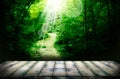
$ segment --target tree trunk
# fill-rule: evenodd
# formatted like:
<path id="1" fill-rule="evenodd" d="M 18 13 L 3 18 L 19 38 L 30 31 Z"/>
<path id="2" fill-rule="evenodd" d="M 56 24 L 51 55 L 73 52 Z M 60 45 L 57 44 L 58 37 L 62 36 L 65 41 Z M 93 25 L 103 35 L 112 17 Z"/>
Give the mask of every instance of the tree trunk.
<path id="1" fill-rule="evenodd" d="M 110 36 L 109 34 L 110 40 L 110 44 L 112 44 L 113 40 L 113 31 L 111 18 L 110 9 L 110 5 L 109 7 L 110 4 L 108 0 L 106 0 L 107 9 L 108 13 L 108 20 L 109 32 Z"/>
<path id="2" fill-rule="evenodd" d="M 85 2 L 84 7 L 85 11 L 84 24 L 86 32 L 86 38 L 85 36 L 86 40 L 86 48 L 88 51 L 88 34 L 87 21 L 87 9 L 86 11 L 87 7 L 87 0 L 85 0 Z"/>
<path id="3" fill-rule="evenodd" d="M 92 6 L 94 5 L 91 6 L 91 11 L 92 17 L 91 15 L 92 20 L 92 24 L 93 32 L 93 39 L 95 39 L 95 48 L 96 50 L 98 46 L 97 42 L 98 44 L 97 36 L 97 32 L 96 34 L 97 28 L 96 29 L 97 25 L 97 20 L 94 18 L 98 15 L 95 14 L 93 9 L 94 9 Z M 94 2 L 93 4 L 95 4 Z M 95 11 L 96 11 L 97 10 L 95 10 Z M 97 19 L 98 19 L 98 18 L 97 17 Z"/>

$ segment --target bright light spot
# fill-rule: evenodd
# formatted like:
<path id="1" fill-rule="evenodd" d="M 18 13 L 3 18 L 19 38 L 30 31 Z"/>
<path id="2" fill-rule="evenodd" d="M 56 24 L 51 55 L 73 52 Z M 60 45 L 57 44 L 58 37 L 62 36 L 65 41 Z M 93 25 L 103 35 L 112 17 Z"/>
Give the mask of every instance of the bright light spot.
<path id="1" fill-rule="evenodd" d="M 59 9 L 61 1 L 62 0 L 48 0 L 48 5 L 52 6 L 49 8 L 53 8 L 54 11 L 58 11 L 56 10 Z"/>
<path id="2" fill-rule="evenodd" d="M 54 27 L 56 20 L 57 17 L 60 17 L 62 9 L 62 5 L 64 4 L 62 4 L 64 0 L 47 0 L 47 2 L 42 15 L 45 16 L 45 21 L 42 27 L 42 32 L 45 32 L 46 33 L 52 30 L 53 28 L 54 30 Z"/>
<path id="3" fill-rule="evenodd" d="M 56 17 L 57 16 L 64 14 L 65 15 L 68 17 L 76 17 L 80 15 L 82 11 L 82 6 L 83 8 L 82 3 L 82 1 L 80 0 L 41 0 L 37 3 L 35 3 L 30 6 L 29 11 L 31 18 L 37 18 L 40 12 L 42 12 L 42 14 L 46 16 L 46 18 L 47 20 L 49 16 L 49 19 L 51 15 Z"/>
<path id="4" fill-rule="evenodd" d="M 29 7 L 29 11 L 28 9 L 31 19 L 37 18 L 39 15 L 40 11 L 43 11 L 44 6 L 45 8 L 46 0 L 43 0 L 36 3 L 34 3 Z"/>
<path id="5" fill-rule="evenodd" d="M 61 11 L 63 0 L 47 0 L 47 4 L 45 9 L 46 9 L 47 12 L 52 11 L 54 11 L 56 13 L 60 11 Z"/>
<path id="6" fill-rule="evenodd" d="M 92 28 L 89 28 L 89 32 L 92 32 Z"/>
<path id="7" fill-rule="evenodd" d="M 66 0 L 67 2 L 66 3 L 66 7 L 64 11 L 65 11 L 64 14 L 68 17 L 77 17 L 81 14 L 82 10 L 82 1 L 80 0 Z"/>

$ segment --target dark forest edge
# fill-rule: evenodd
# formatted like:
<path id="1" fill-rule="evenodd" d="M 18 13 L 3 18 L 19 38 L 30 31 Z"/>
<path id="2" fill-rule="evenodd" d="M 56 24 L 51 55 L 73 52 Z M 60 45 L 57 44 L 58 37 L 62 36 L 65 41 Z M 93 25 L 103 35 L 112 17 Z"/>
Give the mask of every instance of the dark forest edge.
<path id="1" fill-rule="evenodd" d="M 114 60 L 120 62 L 120 22 L 119 24 L 120 18 L 120 5 L 119 7 L 120 1 L 118 0 L 82 0 L 84 8 L 82 14 L 75 18 L 69 18 L 63 14 L 62 21 L 65 24 L 60 24 L 59 22 L 55 25 L 58 32 L 58 34 L 57 39 L 55 43 L 55 47 L 60 53 L 64 60 Z M 41 16 L 42 11 L 40 12 L 38 17 L 34 19 L 29 19 L 30 15 L 29 17 L 28 9 L 32 3 L 33 4 L 35 0 L 24 0 L 26 1 L 18 0 L 4 0 L 4 4 L 3 8 L 5 8 L 3 11 L 3 16 L 1 21 L 2 25 L 2 27 L 0 27 L 1 31 L 0 36 L 0 61 L 11 60 L 33 60 L 30 56 L 30 50 L 31 46 L 33 46 L 36 41 L 40 39 L 37 34 L 39 30 L 40 27 L 44 21 L 44 18 L 39 19 L 39 16 Z M 56 27 L 58 26 L 63 26 L 61 27 Z M 40 60 L 38 59 L 33 59 L 36 60 Z"/>

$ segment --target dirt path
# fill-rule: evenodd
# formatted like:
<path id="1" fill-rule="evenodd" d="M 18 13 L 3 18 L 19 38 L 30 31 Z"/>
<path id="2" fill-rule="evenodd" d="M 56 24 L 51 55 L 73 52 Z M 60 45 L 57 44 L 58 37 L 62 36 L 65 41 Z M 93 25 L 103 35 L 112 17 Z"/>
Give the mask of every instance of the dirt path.
<path id="1" fill-rule="evenodd" d="M 37 50 L 38 52 L 39 54 L 40 52 L 42 60 L 61 60 L 61 58 L 58 51 L 54 48 L 54 44 L 56 37 L 56 33 L 48 33 L 49 37 L 50 38 L 46 38 L 48 39 L 38 41 L 39 44 L 43 46 L 47 46 L 42 48 L 41 48 Z"/>

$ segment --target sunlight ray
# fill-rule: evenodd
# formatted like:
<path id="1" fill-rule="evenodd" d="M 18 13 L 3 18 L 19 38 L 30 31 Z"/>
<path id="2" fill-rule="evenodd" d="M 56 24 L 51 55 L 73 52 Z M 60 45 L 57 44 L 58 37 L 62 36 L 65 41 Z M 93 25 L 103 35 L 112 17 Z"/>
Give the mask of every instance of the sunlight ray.
<path id="1" fill-rule="evenodd" d="M 43 36 L 43 41 L 42 45 L 44 45 L 44 37 L 47 32 L 48 34 L 48 32 L 53 30 L 54 29 L 55 21 L 56 23 L 56 18 L 61 15 L 61 10 L 62 12 L 61 8 L 62 10 L 62 3 L 66 0 L 47 0 L 47 3 L 45 9 L 44 7 L 43 15 L 47 16 L 45 17 L 45 21 L 42 27 L 42 31 L 44 35 Z"/>

